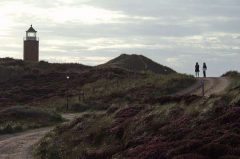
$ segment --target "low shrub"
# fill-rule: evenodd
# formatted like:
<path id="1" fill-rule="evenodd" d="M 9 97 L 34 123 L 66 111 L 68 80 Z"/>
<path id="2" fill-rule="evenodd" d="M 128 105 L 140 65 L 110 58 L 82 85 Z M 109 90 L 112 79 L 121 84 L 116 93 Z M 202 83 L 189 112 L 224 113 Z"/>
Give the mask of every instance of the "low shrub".
<path id="1" fill-rule="evenodd" d="M 72 105 L 69 107 L 69 111 L 79 112 L 92 111 L 99 111 L 106 110 L 108 109 L 108 105 L 106 104 L 99 103 L 95 102 L 87 102 L 83 103 L 76 103 Z"/>
<path id="2" fill-rule="evenodd" d="M 0 111 L 0 133 L 2 134 L 19 132 L 28 129 L 37 128 L 45 126 L 47 126 L 58 123 L 63 121 L 62 116 L 52 111 L 48 111 L 38 108 L 23 106 L 14 106 L 16 107 L 11 107 L 4 109 Z"/>

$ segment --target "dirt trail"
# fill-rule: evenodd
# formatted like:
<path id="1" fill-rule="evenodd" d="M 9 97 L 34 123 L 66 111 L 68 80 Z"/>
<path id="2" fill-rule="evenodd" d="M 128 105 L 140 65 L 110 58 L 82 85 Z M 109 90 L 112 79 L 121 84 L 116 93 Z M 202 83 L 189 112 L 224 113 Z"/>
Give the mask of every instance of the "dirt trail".
<path id="1" fill-rule="evenodd" d="M 181 96 L 182 95 L 195 95 L 202 96 L 202 82 L 204 82 L 204 84 L 205 96 L 209 96 L 213 94 L 220 94 L 229 86 L 230 82 L 228 78 L 224 77 L 211 77 L 207 78 L 198 78 L 196 84 L 195 84 L 189 88 L 185 89 L 186 90 L 181 91 L 175 95 Z"/>
<path id="2" fill-rule="evenodd" d="M 25 132 L 8 135 L 4 135 L 0 136 L 0 159 L 30 159 L 34 158 L 31 155 L 31 150 L 32 146 L 36 143 L 49 132 L 55 127 L 46 127 L 48 128 L 43 128 L 32 130 L 27 131 Z M 63 117 L 69 120 L 73 120 L 75 118 L 79 116 L 79 114 L 64 114 Z"/>

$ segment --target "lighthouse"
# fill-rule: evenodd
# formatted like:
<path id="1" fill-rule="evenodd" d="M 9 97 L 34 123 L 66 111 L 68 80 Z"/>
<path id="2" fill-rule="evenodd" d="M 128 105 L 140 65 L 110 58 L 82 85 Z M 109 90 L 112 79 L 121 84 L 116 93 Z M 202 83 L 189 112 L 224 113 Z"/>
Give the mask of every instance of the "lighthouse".
<path id="1" fill-rule="evenodd" d="M 24 61 L 37 62 L 39 61 L 39 40 L 37 36 L 37 32 L 32 26 L 31 24 L 31 26 L 26 32 L 26 37 L 24 39 L 24 50 L 23 57 Z"/>

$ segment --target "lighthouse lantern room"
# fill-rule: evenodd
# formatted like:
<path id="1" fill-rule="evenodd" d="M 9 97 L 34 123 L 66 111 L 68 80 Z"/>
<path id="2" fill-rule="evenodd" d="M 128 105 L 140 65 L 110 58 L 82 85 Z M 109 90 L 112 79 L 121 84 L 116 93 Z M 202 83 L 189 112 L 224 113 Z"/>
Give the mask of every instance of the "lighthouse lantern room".
<path id="1" fill-rule="evenodd" d="M 32 24 L 29 29 L 26 32 L 26 37 L 24 39 L 24 51 L 23 55 L 24 61 L 38 62 L 39 60 L 39 39 L 37 37 L 37 32 L 32 26 Z"/>

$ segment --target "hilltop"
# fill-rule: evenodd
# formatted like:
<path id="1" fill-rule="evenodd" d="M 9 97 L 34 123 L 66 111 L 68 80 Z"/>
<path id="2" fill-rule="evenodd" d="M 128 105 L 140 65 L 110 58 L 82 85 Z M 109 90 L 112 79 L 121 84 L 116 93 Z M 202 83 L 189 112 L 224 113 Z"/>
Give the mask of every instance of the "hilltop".
<path id="1" fill-rule="evenodd" d="M 167 74 L 176 73 L 175 71 L 170 68 L 167 67 L 157 63 L 146 57 L 142 55 L 138 55 L 134 54 L 131 55 L 123 54 L 118 57 L 113 59 L 106 63 L 100 66 L 103 67 L 116 67 L 123 68 L 136 72 L 141 72 L 148 71 L 153 72 L 159 74 Z"/>

